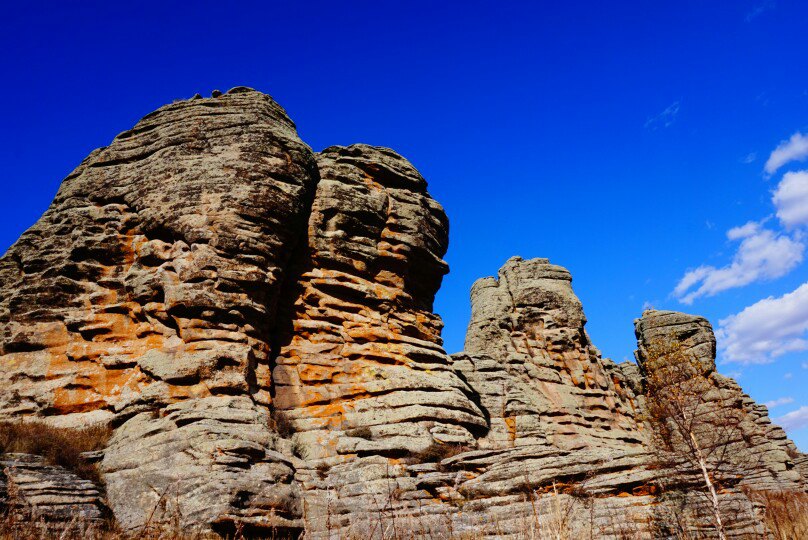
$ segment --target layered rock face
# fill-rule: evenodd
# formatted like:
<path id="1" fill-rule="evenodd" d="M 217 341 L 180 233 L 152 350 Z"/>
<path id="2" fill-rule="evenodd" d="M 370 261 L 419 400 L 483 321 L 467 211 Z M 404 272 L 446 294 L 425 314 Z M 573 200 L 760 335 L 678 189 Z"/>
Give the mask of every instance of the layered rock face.
<path id="1" fill-rule="evenodd" d="M 801 454 L 780 427 L 771 423 L 766 407 L 756 404 L 733 379 L 724 376 L 716 371 L 716 341 L 710 323 L 704 318 L 671 311 L 650 310 L 643 313 L 643 317 L 635 321 L 635 329 L 638 341 L 638 348 L 636 355 L 641 373 L 647 360 L 648 348 L 658 339 L 672 340 L 682 345 L 686 352 L 698 361 L 701 368 L 714 389 L 706 397 L 705 407 L 709 410 L 708 418 L 728 418 L 740 411 L 740 422 L 732 426 L 731 440 L 726 452 L 732 455 L 731 460 L 742 474 L 739 485 L 758 490 L 802 490 L 806 488 L 808 477 L 801 468 Z M 723 429 L 719 424 L 715 429 Z"/>
<path id="2" fill-rule="evenodd" d="M 81 522 L 83 526 L 100 525 L 105 516 L 106 510 L 99 488 L 91 481 L 83 479 L 62 467 L 47 465 L 41 456 L 14 453 L 0 455 L 0 509 L 12 515 L 16 521 L 29 522 L 43 521 L 69 527 L 72 522 Z"/>
<path id="3" fill-rule="evenodd" d="M 639 364 L 603 360 L 586 333 L 584 312 L 567 270 L 544 259 L 510 259 L 495 278 L 482 278 L 472 288 L 472 315 L 464 352 L 449 356 L 442 347 L 440 320 L 431 305 L 447 269 L 448 220 L 415 167 L 392 150 L 360 144 L 310 152 L 284 111 L 268 96 L 243 87 L 210 98 L 196 98 L 162 107 L 88 157 L 64 182 L 49 210 L 0 260 L 0 419 L 38 417 L 61 427 L 104 422 L 115 429 L 100 463 L 108 505 L 121 529 L 135 533 L 148 524 L 168 522 L 205 535 L 296 536 L 304 531 L 308 538 L 390 537 L 391 531 L 419 537 L 466 535 L 516 539 L 562 529 L 580 538 L 668 537 L 671 522 L 692 531 L 709 530 L 709 517 L 697 475 L 686 467 L 662 468 L 651 447 L 645 409 L 643 363 L 649 342 L 661 336 L 681 341 L 698 359 L 723 400 L 744 411 L 746 431 L 736 443 L 737 451 L 764 456 L 721 493 L 722 503 L 739 510 L 727 529 L 735 539 L 765 534 L 741 488 L 806 490 L 805 457 L 734 382 L 715 373 L 715 339 L 705 319 L 672 312 L 646 312 L 636 324 Z M 95 487 L 83 485 L 74 502 L 92 499 Z"/>
<path id="4" fill-rule="evenodd" d="M 456 363 L 474 388 L 478 388 L 491 418 L 492 429 L 485 442 L 493 448 L 531 444 L 544 444 L 563 449 L 575 449 L 587 446 L 626 448 L 641 446 L 641 437 L 633 416 L 632 404 L 619 399 L 598 351 L 592 344 L 584 328 L 586 322 L 581 303 L 573 291 L 569 271 L 544 259 L 523 260 L 517 257 L 509 260 L 499 272 L 498 279 L 486 278 L 477 281 L 472 288 L 472 316 L 465 342 L 467 360 Z"/>
<path id="5" fill-rule="evenodd" d="M 475 440 L 468 429 L 487 429 L 482 413 L 468 397 L 469 389 L 451 369 L 449 359 L 441 346 L 441 320 L 431 312 L 433 298 L 448 267 L 442 259 L 448 244 L 448 222 L 442 208 L 426 193 L 426 182 L 411 164 L 390 150 L 361 145 L 328 148 L 316 156 L 321 176 L 316 192 L 309 221 L 308 249 L 304 249 L 292 265 L 295 282 L 289 288 L 281 311 L 288 324 L 279 336 L 279 350 L 273 375 L 275 386 L 275 406 L 293 425 L 296 440 L 305 445 L 308 459 L 339 455 L 374 454 L 397 456 L 426 449 L 435 441 L 469 445 Z"/>
<path id="6" fill-rule="evenodd" d="M 270 336 L 284 270 L 304 227 L 318 174 L 313 154 L 297 137 L 293 123 L 270 97 L 240 88 L 218 98 L 190 100 L 164 106 L 115 139 L 110 146 L 93 152 L 64 182 L 47 213 L 9 250 L 0 263 L 0 316 L 3 338 L 0 378 L 0 416 L 37 414 L 63 425 L 107 421 L 118 426 L 102 463 L 110 504 L 124 529 L 139 526 L 166 500 L 179 501 L 187 523 L 207 523 L 241 513 L 249 520 L 252 505 L 277 507 L 281 525 L 300 516 L 292 502 L 285 501 L 293 471 L 274 449 L 266 408 L 271 401 Z M 272 506 L 265 498 L 283 501 Z"/>

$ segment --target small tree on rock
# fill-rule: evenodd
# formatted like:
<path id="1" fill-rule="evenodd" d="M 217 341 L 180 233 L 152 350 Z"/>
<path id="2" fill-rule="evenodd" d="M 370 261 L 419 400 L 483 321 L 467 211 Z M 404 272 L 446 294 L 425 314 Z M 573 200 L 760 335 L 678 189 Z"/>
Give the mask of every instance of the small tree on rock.
<path id="1" fill-rule="evenodd" d="M 722 484 L 739 478 L 739 471 L 743 469 L 741 461 L 748 455 L 744 452 L 737 452 L 737 444 L 742 443 L 744 433 L 741 425 L 744 415 L 737 398 L 717 388 L 710 378 L 713 369 L 707 368 L 679 342 L 674 340 L 657 340 L 646 347 L 642 367 L 645 374 L 646 420 L 651 426 L 655 448 L 667 466 L 675 467 L 683 465 L 699 472 L 711 510 L 718 537 L 722 540 L 726 538 L 718 494 Z"/>

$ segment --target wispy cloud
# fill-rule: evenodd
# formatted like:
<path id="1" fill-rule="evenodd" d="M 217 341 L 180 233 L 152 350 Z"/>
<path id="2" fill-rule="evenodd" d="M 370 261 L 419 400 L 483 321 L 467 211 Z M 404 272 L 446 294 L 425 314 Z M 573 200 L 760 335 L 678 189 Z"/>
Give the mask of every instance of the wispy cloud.
<path id="1" fill-rule="evenodd" d="M 778 418 L 775 418 L 774 422 L 782 427 L 787 431 L 794 431 L 808 426 L 808 406 L 803 406 Z"/>
<path id="2" fill-rule="evenodd" d="M 673 124 L 676 120 L 680 109 L 680 101 L 677 100 L 660 113 L 647 119 L 646 123 L 643 126 L 648 129 L 655 130 L 661 128 L 666 128 Z"/>
<path id="3" fill-rule="evenodd" d="M 769 409 L 771 409 L 785 405 L 793 403 L 794 399 L 791 397 L 782 397 L 777 399 L 765 402 L 765 406 Z"/>
<path id="4" fill-rule="evenodd" d="M 772 362 L 778 357 L 790 352 L 808 350 L 808 281 L 795 290 L 780 297 L 769 297 L 747 307 L 740 312 L 719 321 L 719 327 L 716 333 L 719 349 L 725 361 L 747 364 Z"/>
<path id="5" fill-rule="evenodd" d="M 770 175 L 776 172 L 779 168 L 792 161 L 801 161 L 808 157 L 808 137 L 804 136 L 801 132 L 796 132 L 787 140 L 782 141 L 771 153 L 764 166 L 765 172 Z"/>
<path id="6" fill-rule="evenodd" d="M 750 11 L 747 14 L 745 18 L 746 22 L 750 22 L 765 12 L 771 10 L 775 8 L 775 4 L 774 0 L 766 0 L 760 4 Z"/>
<path id="7" fill-rule="evenodd" d="M 757 153 L 755 152 L 750 152 L 750 153 L 745 156 L 745 157 L 741 159 L 741 162 L 745 164 L 750 164 L 754 162 L 757 158 Z"/>
<path id="8" fill-rule="evenodd" d="M 793 237 L 763 227 L 763 222 L 750 221 L 745 225 L 731 229 L 727 232 L 727 238 L 732 241 L 741 241 L 732 261 L 729 265 L 719 268 L 708 265 L 703 265 L 689 271 L 684 275 L 674 289 L 673 294 L 682 304 L 690 305 L 698 297 L 711 296 L 723 291 L 747 285 L 757 281 L 774 279 L 785 275 L 802 262 L 805 246 L 797 236 Z"/>
<path id="9" fill-rule="evenodd" d="M 808 169 L 784 174 L 782 179 L 775 191 L 772 200 L 777 210 L 777 216 L 784 226 L 788 228 L 794 228 L 802 226 L 808 227 Z"/>

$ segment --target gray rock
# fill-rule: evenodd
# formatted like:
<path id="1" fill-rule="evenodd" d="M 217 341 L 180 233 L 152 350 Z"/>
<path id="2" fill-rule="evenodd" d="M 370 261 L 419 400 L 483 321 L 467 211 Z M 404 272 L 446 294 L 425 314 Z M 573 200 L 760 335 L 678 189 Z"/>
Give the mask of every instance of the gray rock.
<path id="1" fill-rule="evenodd" d="M 8 513 L 15 516 L 18 521 L 33 523 L 39 522 L 51 531 L 63 530 L 79 523 L 88 531 L 100 530 L 107 511 L 99 488 L 94 482 L 81 478 L 71 471 L 59 466 L 46 464 L 43 457 L 27 454 L 9 453 L 0 455 L 0 516 Z"/>
<path id="2" fill-rule="evenodd" d="M 763 537 L 757 506 L 744 494 L 746 489 L 805 490 L 808 460 L 735 382 L 715 372 L 715 338 L 706 319 L 674 312 L 647 311 L 636 323 L 638 364 L 605 360 L 586 334 L 586 317 L 567 270 L 544 259 L 510 258 L 496 276 L 478 280 L 471 291 L 472 311 L 464 352 L 448 357 L 441 343 L 442 322 L 431 307 L 447 267 L 448 219 L 414 166 L 390 149 L 359 144 L 313 152 L 298 138 L 294 124 L 271 98 L 245 86 L 163 106 L 89 156 L 64 181 L 50 208 L 0 260 L 0 419 L 37 416 L 60 428 L 103 423 L 115 428 L 107 449 L 84 457 L 98 465 L 105 481 L 108 504 L 122 530 L 136 535 L 146 525 L 172 524 L 191 534 L 294 536 L 304 530 L 307 538 L 384 537 L 384 531 L 403 528 L 417 538 L 463 535 L 496 538 L 538 537 L 554 530 L 569 537 L 614 539 L 666 537 L 662 527 L 675 522 L 694 534 L 711 529 L 697 471 L 683 463 L 662 461 L 649 443 L 643 363 L 650 342 L 658 338 L 679 340 L 699 359 L 716 402 L 744 411 L 745 435 L 733 443 L 738 453 L 761 458 L 721 490 L 721 504 L 738 512 L 726 525 L 731 538 Z M 18 456 L 4 462 L 0 496 L 15 491 L 31 512 L 58 517 L 74 511 L 94 523 L 104 509 L 99 489 L 35 458 Z"/>

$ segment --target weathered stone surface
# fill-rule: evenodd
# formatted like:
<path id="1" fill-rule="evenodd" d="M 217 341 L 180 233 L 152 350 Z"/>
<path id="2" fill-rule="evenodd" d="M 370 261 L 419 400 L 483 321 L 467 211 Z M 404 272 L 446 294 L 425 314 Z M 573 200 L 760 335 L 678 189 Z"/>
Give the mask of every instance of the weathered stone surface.
<path id="1" fill-rule="evenodd" d="M 252 393 L 260 400 L 269 402 L 269 381 L 255 377 L 269 357 L 268 331 L 274 324 L 274 308 L 285 265 L 305 223 L 308 198 L 317 180 L 316 164 L 309 149 L 298 139 L 292 121 L 268 96 L 252 91 L 170 104 L 146 116 L 134 128 L 119 135 L 110 146 L 93 152 L 63 183 L 49 210 L 8 252 L 0 263 L 0 318 L 3 332 L 0 414 L 90 415 L 96 420 L 136 408 L 145 399 L 166 402 L 224 392 Z M 168 393 L 152 388 L 165 380 L 174 383 Z"/>
<path id="2" fill-rule="evenodd" d="M 298 487 L 293 483 L 294 467 L 282 452 L 288 449 L 269 428 L 269 412 L 244 396 L 213 396 L 182 401 L 168 406 L 157 416 L 150 412 L 142 412 L 128 420 L 116 430 L 101 464 L 101 470 L 107 483 L 107 496 L 118 523 L 126 530 L 136 529 L 146 523 L 179 523 L 185 528 L 208 524 L 218 532 L 232 534 L 239 524 L 253 530 L 278 530 L 293 531 L 302 529 L 302 512 Z"/>
<path id="3" fill-rule="evenodd" d="M 707 395 L 710 410 L 706 417 L 719 419 L 730 416 L 731 412 L 720 413 L 727 408 L 742 412 L 741 420 L 732 430 L 735 440 L 727 447 L 732 456 L 731 461 L 743 476 L 740 485 L 756 490 L 803 490 L 808 488 L 808 478 L 803 475 L 796 460 L 801 454 L 779 426 L 772 424 L 765 406 L 757 405 L 740 387 L 735 381 L 718 373 L 716 369 L 716 342 L 711 326 L 707 320 L 701 317 L 670 311 L 646 310 L 640 319 L 635 320 L 635 330 L 638 342 L 636 355 L 641 373 L 646 360 L 648 348 L 660 339 L 680 343 L 688 354 L 697 359 L 707 379 L 716 389 Z"/>
<path id="4" fill-rule="evenodd" d="M 141 526 L 164 491 L 180 502 L 184 525 L 206 527 L 229 520 L 285 526 L 299 517 L 288 462 L 273 450 L 267 407 L 271 401 L 270 348 L 278 296 L 288 261 L 304 230 L 318 174 L 313 154 L 297 137 L 294 124 L 270 97 L 246 88 L 216 97 L 177 102 L 151 113 L 105 148 L 93 152 L 63 183 L 48 212 L 0 259 L 0 417 L 37 414 L 64 426 L 111 420 L 117 427 L 103 462 L 110 503 L 124 528 Z M 273 499 L 293 501 L 280 512 Z"/>
<path id="5" fill-rule="evenodd" d="M 426 182 L 409 162 L 388 149 L 361 145 L 327 148 L 317 156 L 321 179 L 316 192 L 309 221 L 308 245 L 291 267 L 296 280 L 286 292 L 281 310 L 287 326 L 281 330 L 273 378 L 275 386 L 275 407 L 294 425 L 294 439 L 305 446 L 306 458 L 323 458 L 338 455 L 376 454 L 394 456 L 425 449 L 436 441 L 471 444 L 475 441 L 469 430 L 488 428 L 481 412 L 469 398 L 470 389 L 456 376 L 440 343 L 441 320 L 431 312 L 432 300 L 448 267 L 442 259 L 448 244 L 448 223 L 442 208 L 426 193 Z"/>
<path id="6" fill-rule="evenodd" d="M 456 358 L 455 367 L 480 395 L 491 419 L 492 431 L 482 444 L 497 447 L 525 444 L 542 444 L 569 449 L 587 446 L 626 448 L 639 447 L 642 439 L 633 416 L 632 403 L 620 399 L 599 352 L 591 343 L 584 327 L 586 321 L 581 303 L 573 291 L 569 271 L 544 259 L 523 260 L 514 256 L 503 266 L 497 278 L 482 278 L 471 287 L 472 313 L 465 345 L 466 357 Z"/>
<path id="7" fill-rule="evenodd" d="M 41 521 L 48 524 L 51 529 L 69 526 L 71 522 L 94 523 L 101 524 L 106 512 L 100 491 L 92 481 L 80 478 L 76 474 L 61 467 L 46 464 L 43 458 L 35 455 L 14 453 L 15 454 L 0 454 L 0 516 L 9 512 L 19 520 L 34 522 Z"/>
<path id="8" fill-rule="evenodd" d="M 673 312 L 647 312 L 636 323 L 639 364 L 604 360 L 585 332 L 586 319 L 567 270 L 544 259 L 509 259 L 496 277 L 480 279 L 472 288 L 472 314 L 464 352 L 448 356 L 441 345 L 441 321 L 431 306 L 447 268 L 448 220 L 415 167 L 392 150 L 360 144 L 314 152 L 298 139 L 294 125 L 273 99 L 245 87 L 164 106 L 90 156 L 65 180 L 49 210 L 0 260 L 0 419 L 36 415 L 59 427 L 105 422 L 115 429 L 107 448 L 94 457 L 105 481 L 107 502 L 122 530 L 134 533 L 145 524 L 178 523 L 186 532 L 294 536 L 304 529 L 308 538 L 389 537 L 392 530 L 419 537 L 462 535 L 497 538 L 539 537 L 554 529 L 574 538 L 672 538 L 671 523 L 699 533 L 710 529 L 710 515 L 697 472 L 683 464 L 659 463 L 654 454 L 644 416 L 646 387 L 642 367 L 648 344 L 658 337 L 680 340 L 698 359 L 721 401 L 744 411 L 745 430 L 736 450 L 761 459 L 720 492 L 721 504 L 737 512 L 726 528 L 733 539 L 765 534 L 744 488 L 805 490 L 808 461 L 735 382 L 715 373 L 715 338 L 706 319 Z M 14 458 L 1 485 L 25 486 L 34 510 L 52 512 L 67 499 L 38 499 L 40 486 L 55 484 L 92 521 L 100 504 L 98 491 L 30 458 Z M 23 482 L 32 466 L 39 475 Z"/>

